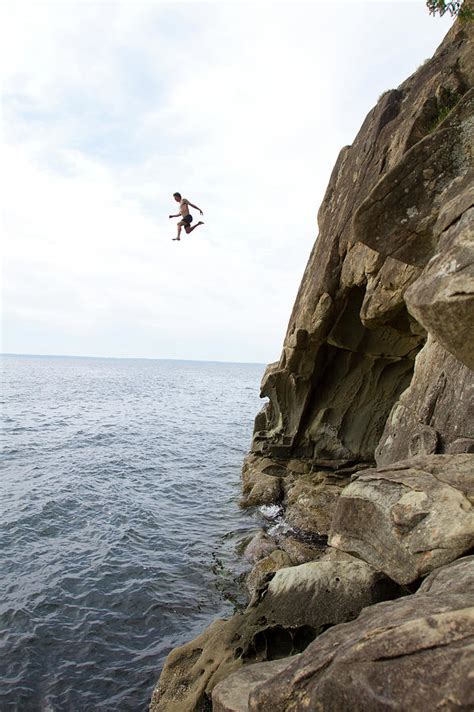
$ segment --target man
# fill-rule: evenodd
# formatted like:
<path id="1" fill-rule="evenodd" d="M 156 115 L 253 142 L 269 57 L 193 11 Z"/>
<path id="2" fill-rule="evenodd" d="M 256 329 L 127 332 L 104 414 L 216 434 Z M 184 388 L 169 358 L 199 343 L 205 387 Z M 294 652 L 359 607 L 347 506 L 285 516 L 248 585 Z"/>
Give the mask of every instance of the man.
<path id="1" fill-rule="evenodd" d="M 197 227 L 204 224 L 201 220 L 195 226 L 191 227 L 191 223 L 193 218 L 189 211 L 189 206 L 199 211 L 202 216 L 204 212 L 199 208 L 188 201 L 187 199 L 183 198 L 179 192 L 175 192 L 173 195 L 174 199 L 178 202 L 180 206 L 178 214 L 169 216 L 169 218 L 179 217 L 183 218 L 177 223 L 177 236 L 173 240 L 181 241 L 180 240 L 181 229 L 184 227 L 186 233 L 189 234 Z"/>

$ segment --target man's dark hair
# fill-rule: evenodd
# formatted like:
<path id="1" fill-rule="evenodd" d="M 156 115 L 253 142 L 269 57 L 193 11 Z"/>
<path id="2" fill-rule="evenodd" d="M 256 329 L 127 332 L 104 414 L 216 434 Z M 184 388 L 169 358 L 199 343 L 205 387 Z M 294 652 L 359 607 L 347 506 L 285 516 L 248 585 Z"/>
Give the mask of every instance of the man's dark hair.
<path id="1" fill-rule="evenodd" d="M 177 198 L 181 199 L 182 196 L 181 195 L 179 192 L 175 192 L 174 194 L 173 192 L 173 197 L 177 197 Z"/>

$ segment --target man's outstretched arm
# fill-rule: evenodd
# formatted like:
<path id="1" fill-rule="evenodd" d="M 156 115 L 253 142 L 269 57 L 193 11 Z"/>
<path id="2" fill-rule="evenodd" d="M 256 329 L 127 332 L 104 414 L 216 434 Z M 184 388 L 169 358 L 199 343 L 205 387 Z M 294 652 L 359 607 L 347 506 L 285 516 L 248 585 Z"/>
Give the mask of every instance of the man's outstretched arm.
<path id="1" fill-rule="evenodd" d="M 199 211 L 201 215 L 203 215 L 203 211 L 197 206 L 188 201 L 188 205 L 195 209 Z"/>

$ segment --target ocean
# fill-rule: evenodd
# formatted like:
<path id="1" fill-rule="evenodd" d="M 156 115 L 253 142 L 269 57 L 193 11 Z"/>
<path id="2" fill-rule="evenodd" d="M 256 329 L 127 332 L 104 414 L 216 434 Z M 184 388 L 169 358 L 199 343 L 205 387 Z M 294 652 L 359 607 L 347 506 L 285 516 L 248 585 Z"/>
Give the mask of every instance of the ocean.
<path id="1" fill-rule="evenodd" d="M 145 710 L 169 649 L 192 639 L 217 617 L 228 617 L 243 600 L 239 582 L 245 565 L 237 555 L 239 543 L 260 524 L 253 514 L 238 510 L 241 462 L 249 448 L 254 416 L 263 403 L 258 396 L 264 365 L 160 360 L 2 356 L 2 467 L 0 538 L 0 676 L 0 710 L 72 712 Z"/>

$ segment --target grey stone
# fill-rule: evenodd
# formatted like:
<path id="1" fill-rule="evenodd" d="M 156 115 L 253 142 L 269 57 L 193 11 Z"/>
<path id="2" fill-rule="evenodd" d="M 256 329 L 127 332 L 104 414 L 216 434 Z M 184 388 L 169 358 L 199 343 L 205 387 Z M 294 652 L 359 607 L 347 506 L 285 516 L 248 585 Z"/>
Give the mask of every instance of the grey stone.
<path id="1" fill-rule="evenodd" d="M 239 504 L 243 507 L 277 504 L 283 497 L 281 475 L 287 471 L 282 467 L 268 458 L 261 458 L 252 454 L 245 459 L 242 472 L 242 488 L 243 494 Z"/>
<path id="2" fill-rule="evenodd" d="M 270 555 L 274 550 L 278 548 L 276 542 L 262 530 L 259 530 L 251 540 L 246 547 L 243 555 L 254 563 Z"/>
<path id="3" fill-rule="evenodd" d="M 474 556 L 470 555 L 459 559 L 449 564 L 434 570 L 423 582 L 418 590 L 418 594 L 424 593 L 437 594 L 449 593 L 470 594 L 474 601 Z"/>
<path id="4" fill-rule="evenodd" d="M 349 482 L 349 476 L 340 478 L 335 482 L 328 473 L 318 471 L 296 477 L 285 483 L 285 498 L 286 504 L 285 519 L 288 524 L 302 531 L 312 534 L 327 535 L 330 529 L 332 519 L 338 499 L 343 489 Z"/>
<path id="5" fill-rule="evenodd" d="M 437 237 L 435 228 L 443 202 L 459 189 L 459 185 L 468 171 L 472 170 L 472 147 L 474 143 L 474 127 L 472 123 L 474 92 L 469 90 L 458 102 L 442 125 L 411 147 L 393 169 L 383 176 L 356 211 L 353 223 L 354 237 L 379 253 L 419 267 L 424 267 L 437 251 Z M 432 170 L 433 180 L 423 180 L 421 174 L 423 170 Z"/>
<path id="6" fill-rule="evenodd" d="M 474 493 L 474 454 L 457 455 L 435 455 L 415 458 L 389 466 L 364 472 L 345 489 L 338 502 L 329 540 L 330 545 L 362 558 L 400 584 L 407 584 L 460 556 L 474 545 L 474 515 L 472 504 Z"/>
<path id="7" fill-rule="evenodd" d="M 277 660 L 269 662 L 246 666 L 243 670 L 235 672 L 215 687 L 212 693 L 212 712 L 248 712 L 248 703 L 249 693 L 256 687 L 283 670 L 295 656 L 290 659 Z"/>
<path id="8" fill-rule="evenodd" d="M 291 658 L 285 658 L 282 660 L 273 660 L 269 663 L 261 663 L 258 665 L 249 665 L 242 670 L 235 672 L 217 685 L 212 692 L 212 712 L 248 712 L 249 694 L 256 687 L 277 674 L 283 671 L 297 656 Z"/>
<path id="9" fill-rule="evenodd" d="M 355 618 L 364 606 L 398 595 L 399 589 L 384 576 L 362 561 L 345 560 L 339 561 L 313 562 L 277 571 L 264 590 L 260 592 L 259 601 L 228 620 L 216 621 L 196 639 L 172 651 L 169 655 L 152 698 L 151 711 L 166 710 L 170 712 L 192 712 L 208 704 L 213 689 L 218 683 L 243 666 L 282 658 L 300 653 L 324 629 L 339 622 Z"/>
<path id="10" fill-rule="evenodd" d="M 409 311 L 426 330 L 453 355 L 471 369 L 474 369 L 474 341 L 472 337 L 474 318 L 474 208 L 469 208 L 457 222 L 443 233 L 438 246 L 438 253 L 430 262 L 419 279 L 412 284 L 406 293 L 406 301 Z M 472 199 L 474 203 L 474 189 L 471 188 Z M 474 184 L 474 173 L 471 180 Z"/>
<path id="11" fill-rule="evenodd" d="M 294 661 L 263 684 L 254 686 L 249 695 L 248 712 L 282 712 L 310 710 L 329 712 L 375 712 L 417 710 L 461 710 L 465 712 L 474 708 L 474 687 L 471 682 L 474 659 L 474 617 L 473 596 L 471 592 L 461 594 L 445 593 L 412 595 L 396 601 L 374 605 L 363 610 L 356 621 L 336 626 L 322 634 Z"/>
<path id="12" fill-rule="evenodd" d="M 269 555 L 259 560 L 253 567 L 251 571 L 246 578 L 245 585 L 252 600 L 259 596 L 258 592 L 264 588 L 270 576 L 280 569 L 292 566 L 294 562 L 288 553 L 284 551 L 275 548 Z"/>
<path id="13" fill-rule="evenodd" d="M 429 337 L 425 346 L 417 357 L 413 377 L 409 387 L 403 392 L 395 403 L 386 421 L 383 433 L 375 451 L 377 465 L 383 466 L 405 459 L 416 452 L 423 454 L 430 454 L 434 451 L 441 453 L 450 452 L 452 444 L 457 441 L 456 451 L 460 452 L 464 442 L 468 452 L 470 443 L 474 436 L 474 373 L 466 366 L 449 353 L 438 343 Z"/>

